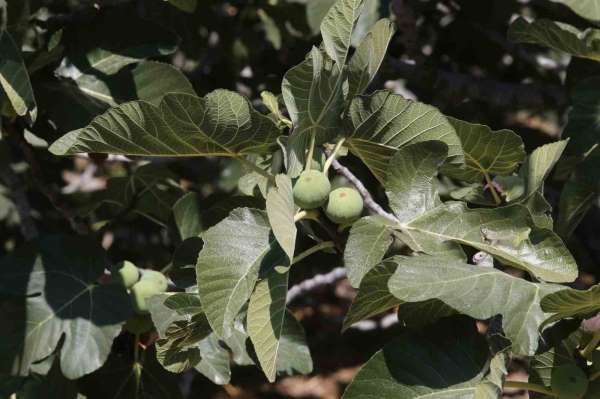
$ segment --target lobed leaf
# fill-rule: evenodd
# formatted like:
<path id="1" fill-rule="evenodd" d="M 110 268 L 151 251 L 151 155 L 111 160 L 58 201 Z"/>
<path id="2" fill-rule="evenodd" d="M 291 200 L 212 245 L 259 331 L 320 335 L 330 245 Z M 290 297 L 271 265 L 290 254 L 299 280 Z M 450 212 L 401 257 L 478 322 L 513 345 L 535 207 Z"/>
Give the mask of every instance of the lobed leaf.
<path id="1" fill-rule="evenodd" d="M 337 0 L 329 10 L 322 22 L 320 29 L 323 40 L 323 46 L 327 54 L 336 64 L 337 68 L 341 70 L 345 66 L 351 44 L 352 34 L 359 17 L 364 6 L 365 0 Z"/>
<path id="2" fill-rule="evenodd" d="M 418 302 L 433 299 L 438 299 L 457 311 L 474 318 L 484 320 L 496 315 L 501 315 L 504 333 L 512 342 L 511 350 L 516 354 L 533 355 L 538 347 L 539 328 L 546 316 L 540 305 L 540 301 L 546 295 L 564 288 L 560 286 L 530 283 L 522 279 L 513 277 L 495 269 L 485 268 L 436 257 L 419 256 L 415 257 L 393 257 L 388 261 L 397 263 L 398 267 L 388 283 L 389 290 L 399 300 L 409 302 Z"/>
<path id="3" fill-rule="evenodd" d="M 16 114 L 20 116 L 27 116 L 31 123 L 35 122 L 37 114 L 37 107 L 28 73 L 19 49 L 9 33 L 0 29 L 0 54 L 2 54 L 0 61 L 0 100 L 2 100 L 3 94 L 7 97 Z"/>
<path id="4" fill-rule="evenodd" d="M 248 100 L 236 93 L 225 90 L 215 90 L 202 99 L 188 94 L 170 93 L 165 95 L 158 107 L 146 101 L 136 101 L 123 104 L 94 119 L 89 126 L 67 133 L 52 144 L 49 150 L 56 155 L 68 155 L 85 152 L 148 156 L 227 156 L 236 157 L 251 153 L 262 153 L 274 142 L 279 131 L 272 120 L 254 110 Z"/>
<path id="5" fill-rule="evenodd" d="M 293 259 L 295 247 L 297 231 L 294 219 L 297 207 L 294 202 L 292 187 L 292 183 L 289 177 L 285 175 L 276 175 L 275 180 L 276 186 L 269 188 L 266 199 L 266 209 L 269 221 L 275 237 L 290 261 Z"/>

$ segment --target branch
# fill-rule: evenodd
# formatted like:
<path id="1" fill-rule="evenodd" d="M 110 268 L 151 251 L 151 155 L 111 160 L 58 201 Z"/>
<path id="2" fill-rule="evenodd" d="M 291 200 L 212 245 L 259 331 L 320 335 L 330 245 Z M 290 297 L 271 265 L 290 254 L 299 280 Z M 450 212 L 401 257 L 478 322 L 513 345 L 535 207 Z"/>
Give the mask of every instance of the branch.
<path id="1" fill-rule="evenodd" d="M 401 222 L 392 214 L 387 212 L 376 202 L 360 180 L 347 168 L 340 164 L 338 160 L 333 160 L 332 165 L 333 169 L 339 174 L 343 175 L 345 177 L 353 184 L 360 193 L 363 198 L 365 204 L 370 210 L 395 224 L 399 224 Z"/>
<path id="2" fill-rule="evenodd" d="M 398 317 L 396 312 L 389 314 L 378 320 L 363 320 L 356 323 L 349 327 L 349 329 L 354 329 L 363 332 L 371 331 L 381 329 L 381 330 L 389 328 L 395 325 L 399 322 Z"/>
<path id="3" fill-rule="evenodd" d="M 292 302 L 300 296 L 325 285 L 330 285 L 346 277 L 346 270 L 342 267 L 338 267 L 325 274 L 318 274 L 311 278 L 303 281 L 300 283 L 291 287 L 288 291 L 286 302 L 288 304 Z"/>

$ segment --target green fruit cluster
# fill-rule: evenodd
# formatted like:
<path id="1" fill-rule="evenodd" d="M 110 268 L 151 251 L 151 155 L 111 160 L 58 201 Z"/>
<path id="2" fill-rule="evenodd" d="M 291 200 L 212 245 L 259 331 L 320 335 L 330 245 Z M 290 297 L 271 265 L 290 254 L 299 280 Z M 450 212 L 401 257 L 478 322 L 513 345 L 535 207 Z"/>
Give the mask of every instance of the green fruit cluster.
<path id="1" fill-rule="evenodd" d="M 587 391 L 589 383 L 587 376 L 580 368 L 573 364 L 564 364 L 553 369 L 551 377 L 551 388 L 553 393 L 560 399 L 580 399 L 584 397 Z"/>
<path id="2" fill-rule="evenodd" d="M 325 212 L 328 218 L 335 223 L 340 224 L 348 224 L 353 222 L 359 218 L 363 210 L 364 205 L 362 197 L 359 192 L 348 184 L 347 180 L 334 180 L 337 186 L 332 192 L 332 186 L 326 174 L 316 170 L 308 170 L 302 172 L 294 186 L 293 191 L 294 200 L 297 205 L 303 209 L 310 210 L 325 205 Z"/>
<path id="3" fill-rule="evenodd" d="M 168 286 L 168 282 L 166 278 L 162 273 L 155 271 L 145 271 L 142 276 L 139 282 L 133 285 L 130 291 L 130 295 L 132 300 L 132 304 L 134 311 L 138 314 L 148 314 L 147 299 L 157 294 L 165 292 Z"/>

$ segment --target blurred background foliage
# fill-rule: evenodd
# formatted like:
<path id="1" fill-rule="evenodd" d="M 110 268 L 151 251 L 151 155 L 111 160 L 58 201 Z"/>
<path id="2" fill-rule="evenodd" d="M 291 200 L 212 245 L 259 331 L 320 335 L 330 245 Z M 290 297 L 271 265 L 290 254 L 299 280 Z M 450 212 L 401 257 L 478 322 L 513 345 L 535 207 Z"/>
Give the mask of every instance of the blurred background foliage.
<path id="1" fill-rule="evenodd" d="M 319 43 L 318 24 L 334 0 L 0 0 L 0 26 L 8 31 L 23 54 L 37 103 L 37 114 L 10 124 L 11 114 L 3 98 L 0 157 L 0 256 L 22 244 L 29 228 L 51 233 L 97 234 L 113 262 L 129 258 L 141 267 L 159 269 L 169 264 L 181 239 L 173 222 L 172 206 L 187 191 L 197 192 L 208 224 L 216 211 L 228 208 L 223 198 L 258 191 L 253 179 L 235 160 L 203 158 L 146 160 L 98 157 L 60 158 L 48 154 L 47 145 L 68 131 L 82 127 L 112 105 L 141 98 L 151 101 L 167 90 L 194 91 L 201 96 L 219 87 L 235 90 L 250 98 L 258 109 L 266 110 L 259 97 L 262 90 L 279 93 L 283 73 L 302 60 L 312 46 Z M 524 140 L 527 151 L 559 137 L 565 124 L 573 90 L 583 78 L 599 73 L 597 64 L 532 45 L 517 45 L 506 40 L 509 23 L 518 15 L 558 20 L 583 29 L 590 23 L 559 2 L 540 0 L 369 0 L 366 14 L 360 19 L 356 41 L 380 17 L 391 17 L 398 29 L 372 90 L 383 88 L 438 107 L 446 114 L 493 127 L 514 129 Z M 285 378 L 275 385 L 267 385 L 258 369 L 248 368 L 234 374 L 232 385 L 218 388 L 196 373 L 173 376 L 175 385 L 186 397 L 338 397 L 357 369 L 377 348 L 376 343 L 393 333 L 385 329 L 339 335 L 340 323 L 354 292 L 342 282 L 333 289 L 329 286 L 295 302 L 295 313 L 305 326 L 316 367 L 313 376 Z M 598 199 L 568 244 L 583 272 L 576 284 L 583 288 L 597 281 L 600 261 L 600 213 Z M 337 258 L 323 253 L 295 271 L 294 282 L 340 265 Z M 546 193 L 556 209 L 560 190 L 569 164 L 564 164 L 546 186 Z M 348 161 L 369 189 L 383 197 L 374 178 L 357 161 Z M 451 191 L 451 182 L 441 181 L 442 194 Z M 114 362 L 118 362 L 119 345 L 127 345 L 117 340 Z M 176 70 L 184 74 L 193 87 L 181 79 Z"/>

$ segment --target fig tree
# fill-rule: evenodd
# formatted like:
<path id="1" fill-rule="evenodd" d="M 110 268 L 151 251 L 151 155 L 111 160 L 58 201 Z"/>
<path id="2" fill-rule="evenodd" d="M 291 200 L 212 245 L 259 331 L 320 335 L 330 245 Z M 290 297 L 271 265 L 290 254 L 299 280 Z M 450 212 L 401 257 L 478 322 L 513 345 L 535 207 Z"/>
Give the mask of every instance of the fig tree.
<path id="1" fill-rule="evenodd" d="M 580 368 L 573 364 L 566 364 L 554 368 L 551 375 L 551 388 L 553 393 L 556 394 L 559 399 L 579 399 L 583 398 L 587 391 L 589 382 L 587 376 Z"/>
<path id="2" fill-rule="evenodd" d="M 159 288 L 160 292 L 165 292 L 168 287 L 168 283 L 167 279 L 164 274 L 158 271 L 150 270 L 145 270 L 141 277 L 141 281 L 151 281 L 155 283 Z"/>
<path id="3" fill-rule="evenodd" d="M 356 189 L 347 187 L 343 187 L 333 190 L 329 195 L 329 199 L 325 211 L 328 218 L 335 223 L 340 224 L 345 224 L 352 223 L 360 217 L 364 205 L 362 197 Z"/>
<path id="4" fill-rule="evenodd" d="M 317 170 L 309 170 L 301 173 L 293 188 L 293 194 L 295 203 L 303 209 L 314 209 L 324 204 L 331 190 L 331 186 L 328 177 L 323 173 Z"/>
<path id="5" fill-rule="evenodd" d="M 134 311 L 138 314 L 148 314 L 148 309 L 146 300 L 154 295 L 159 294 L 165 291 L 159 284 L 152 280 L 146 279 L 147 280 L 142 280 L 132 286 L 130 294 L 132 300 L 132 304 Z"/>
<path id="6" fill-rule="evenodd" d="M 113 266 L 111 273 L 113 282 L 123 285 L 125 288 L 129 289 L 139 280 L 140 274 L 138 268 L 132 263 L 128 261 L 123 261 Z"/>
<path id="7" fill-rule="evenodd" d="M 138 335 L 150 331 L 153 327 L 153 323 L 150 316 L 145 314 L 136 314 L 128 319 L 124 326 L 125 330 L 133 334 Z"/>

